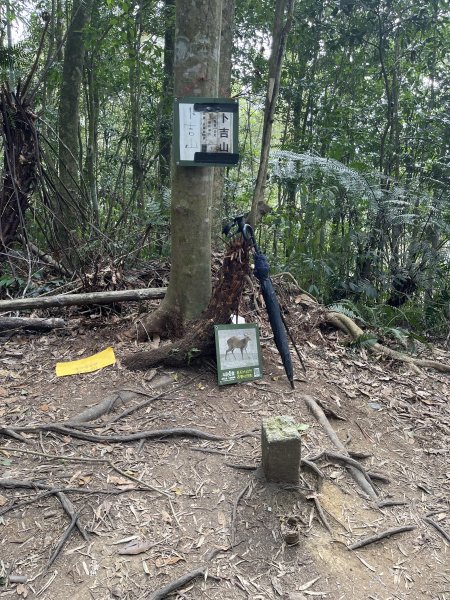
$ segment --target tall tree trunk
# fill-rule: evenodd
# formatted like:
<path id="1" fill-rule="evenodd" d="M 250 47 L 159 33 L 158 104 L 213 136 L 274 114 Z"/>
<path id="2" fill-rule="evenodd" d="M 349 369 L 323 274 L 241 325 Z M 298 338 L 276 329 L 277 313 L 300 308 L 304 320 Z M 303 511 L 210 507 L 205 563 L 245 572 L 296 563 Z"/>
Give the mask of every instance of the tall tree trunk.
<path id="1" fill-rule="evenodd" d="M 79 104 L 85 49 L 83 31 L 90 18 L 93 0 L 73 0 L 72 13 L 67 35 L 64 56 L 58 116 L 59 128 L 59 161 L 60 195 L 55 207 L 57 240 L 66 262 L 71 263 L 75 260 L 75 248 L 70 248 L 70 234 L 75 232 L 86 207 L 81 204 L 82 200 L 79 190 Z"/>
<path id="2" fill-rule="evenodd" d="M 166 188 L 170 187 L 170 175 L 172 140 L 173 104 L 173 79 L 174 57 L 175 29 L 175 0 L 164 0 L 164 20 L 165 24 L 164 43 L 164 69 L 162 91 L 162 96 L 160 104 L 159 156 L 159 185 Z"/>
<path id="3" fill-rule="evenodd" d="M 279 90 L 282 66 L 286 45 L 287 36 L 291 27 L 295 0 L 277 0 L 272 33 L 272 48 L 269 63 L 269 78 L 265 104 L 263 131 L 259 169 L 254 190 L 251 210 L 248 218 L 250 225 L 255 226 L 261 215 L 261 209 L 264 205 L 264 194 L 267 176 L 269 154 L 275 111 Z"/>
<path id="4" fill-rule="evenodd" d="M 145 331 L 140 332 L 143 336 L 164 326 L 167 333 L 181 327 L 183 322 L 198 317 L 207 306 L 211 293 L 211 200 L 213 176 L 213 167 L 186 167 L 172 164 L 171 245 L 171 275 L 167 293 L 159 309 L 143 322 Z M 174 76 L 175 97 L 216 97 L 218 92 L 222 6 L 222 0 L 176 0 L 176 22 Z"/>
<path id="5" fill-rule="evenodd" d="M 92 52 L 88 58 L 88 63 L 85 67 L 85 89 L 87 116 L 87 132 L 86 155 L 84 167 L 84 177 L 88 190 L 90 204 L 92 208 L 92 213 L 94 224 L 99 226 L 99 211 L 98 200 L 97 177 L 98 139 L 98 129 L 99 101 L 97 75 Z"/>
<path id="6" fill-rule="evenodd" d="M 223 3 L 222 12 L 222 24 L 220 54 L 219 87 L 218 96 L 228 98 L 231 96 L 231 80 L 234 28 L 235 0 L 228 0 Z M 215 247 L 220 241 L 222 228 L 223 212 L 223 199 L 226 168 L 215 168 L 213 174 L 212 218 L 212 242 Z"/>
<path id="7" fill-rule="evenodd" d="M 135 22 L 128 27 L 127 34 L 129 65 L 129 84 L 131 123 L 132 173 L 133 178 L 132 191 L 132 195 L 136 200 L 137 211 L 139 215 L 143 215 L 144 207 L 144 172 L 142 160 L 141 125 L 141 74 L 140 61 L 142 30 L 142 18 L 143 2 L 141 0 L 138 5 L 138 11 Z"/>

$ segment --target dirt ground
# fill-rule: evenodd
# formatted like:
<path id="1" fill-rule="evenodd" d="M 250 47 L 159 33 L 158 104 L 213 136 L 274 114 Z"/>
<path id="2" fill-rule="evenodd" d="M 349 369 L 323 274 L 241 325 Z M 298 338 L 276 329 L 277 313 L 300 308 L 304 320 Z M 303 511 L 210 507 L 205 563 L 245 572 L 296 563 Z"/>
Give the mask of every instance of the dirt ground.
<path id="1" fill-rule="evenodd" d="M 24 439 L 16 439 L 3 429 L 0 440 L 0 598 L 38 598 L 42 600 L 95 600 L 152 598 L 153 592 L 200 567 L 204 575 L 188 581 L 169 596 L 177 599 L 263 600 L 267 599 L 388 600 L 427 599 L 450 600 L 450 534 L 450 403 L 450 377 L 430 371 L 416 372 L 404 364 L 386 362 L 349 349 L 333 330 L 299 339 L 307 365 L 306 377 L 296 363 L 296 389 L 291 391 L 269 336 L 263 334 L 264 378 L 259 382 L 218 387 L 214 363 L 175 371 L 160 369 L 135 374 L 121 367 L 119 358 L 138 348 L 133 342 L 117 342 L 118 324 L 87 314 L 71 321 L 68 332 L 43 335 L 22 334 L 0 341 L 0 427 L 14 429 Z M 310 395 L 343 418 L 329 421 L 349 451 L 370 455 L 360 461 L 367 471 L 381 474 L 386 480 L 374 479 L 380 502 L 388 500 L 403 504 L 380 507 L 378 502 L 366 499 L 344 466 L 322 459 L 316 462 L 324 475 L 323 479 L 304 466 L 299 490 L 266 483 L 256 468 L 260 461 L 260 433 L 262 418 L 285 414 L 310 427 L 302 436 L 302 458 L 336 450 L 322 427 L 308 411 L 303 396 Z M 75 431 L 112 439 L 88 442 L 69 433 L 35 427 L 61 424 L 109 397 L 121 394 L 112 412 Z M 55 377 L 55 363 L 87 356 L 113 345 L 118 363 L 91 374 Z M 72 504 L 85 537 L 75 528 L 51 566 L 47 564 L 71 522 L 55 493 L 45 493 L 45 485 L 62 491 Z M 153 438 L 116 441 L 113 436 L 176 428 L 192 429 L 220 439 L 203 439 L 191 431 L 175 436 L 162 433 Z M 391 528 L 410 525 L 414 528 L 353 551 L 346 546 Z M 283 525 L 289 516 L 299 519 L 300 537 L 298 545 L 288 546 L 282 536 Z M 144 406 L 114 421 L 121 412 L 145 402 Z M 322 509 L 332 533 L 320 519 L 314 498 Z M 17 482 L 33 482 L 36 489 L 18 488 Z M 438 350 L 435 358 L 449 362 L 449 355 Z M 208 555 L 217 548 L 219 552 L 208 561 Z M 14 478 L 16 487 L 5 487 Z"/>

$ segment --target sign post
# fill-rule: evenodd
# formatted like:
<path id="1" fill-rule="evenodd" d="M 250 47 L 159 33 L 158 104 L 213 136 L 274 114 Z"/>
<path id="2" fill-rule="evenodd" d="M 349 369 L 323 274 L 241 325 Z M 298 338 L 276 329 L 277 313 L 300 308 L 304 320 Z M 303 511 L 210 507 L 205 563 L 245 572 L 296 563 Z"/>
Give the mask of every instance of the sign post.
<path id="1" fill-rule="evenodd" d="M 222 167 L 237 164 L 239 159 L 238 148 L 238 101 L 234 99 L 194 97 L 175 98 L 174 121 L 174 139 L 175 163 L 179 166 L 197 166 Z"/>

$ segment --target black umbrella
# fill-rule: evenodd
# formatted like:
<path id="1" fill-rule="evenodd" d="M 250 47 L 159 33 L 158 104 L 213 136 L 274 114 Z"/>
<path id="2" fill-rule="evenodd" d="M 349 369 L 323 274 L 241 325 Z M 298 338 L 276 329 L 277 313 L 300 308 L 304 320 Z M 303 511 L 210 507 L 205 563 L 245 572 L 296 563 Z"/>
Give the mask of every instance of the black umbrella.
<path id="1" fill-rule="evenodd" d="M 235 218 L 232 224 L 223 229 L 228 234 L 233 224 L 236 224 L 243 237 L 252 244 L 255 254 L 255 262 L 254 273 L 260 283 L 261 290 L 265 303 L 276 346 L 281 357 L 285 371 L 292 388 L 294 388 L 293 375 L 293 370 L 288 341 L 286 333 L 289 335 L 304 370 L 306 372 L 305 366 L 300 353 L 290 332 L 284 318 L 271 280 L 269 274 L 269 265 L 265 256 L 259 249 L 253 234 L 253 230 L 250 225 L 246 224 L 243 215 Z"/>

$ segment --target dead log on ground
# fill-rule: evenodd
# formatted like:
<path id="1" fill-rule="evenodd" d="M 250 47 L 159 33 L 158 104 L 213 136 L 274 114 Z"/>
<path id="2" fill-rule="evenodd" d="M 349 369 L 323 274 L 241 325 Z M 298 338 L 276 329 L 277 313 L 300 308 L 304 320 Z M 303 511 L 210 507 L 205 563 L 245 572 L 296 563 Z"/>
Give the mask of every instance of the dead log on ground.
<path id="1" fill-rule="evenodd" d="M 134 301 L 138 301 L 163 298 L 168 288 L 162 287 L 160 288 L 150 288 L 87 293 L 79 294 L 65 294 L 54 296 L 5 300 L 0 300 L 0 311 L 26 310 L 32 308 L 41 308 L 60 307 L 78 305 L 96 305 L 111 304 L 117 302 Z"/>
<path id="2" fill-rule="evenodd" d="M 36 318 L 6 317 L 0 317 L 0 331 L 9 331 L 21 329 L 26 329 L 36 331 L 48 331 L 55 328 L 65 328 L 66 326 L 65 321 L 61 318 L 50 318 L 46 319 Z"/>

